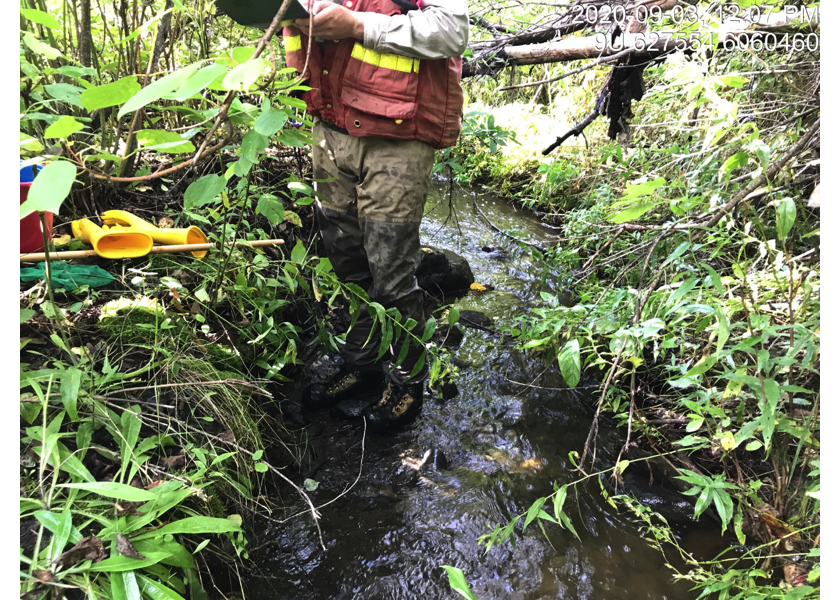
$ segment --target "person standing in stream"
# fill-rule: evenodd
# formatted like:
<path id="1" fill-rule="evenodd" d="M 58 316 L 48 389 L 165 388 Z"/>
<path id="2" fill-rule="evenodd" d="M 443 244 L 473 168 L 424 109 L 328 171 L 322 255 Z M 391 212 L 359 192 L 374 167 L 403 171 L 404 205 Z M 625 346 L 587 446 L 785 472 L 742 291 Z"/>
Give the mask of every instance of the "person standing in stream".
<path id="1" fill-rule="evenodd" d="M 366 289 L 370 298 L 388 308 L 397 307 L 405 323 L 411 317 L 417 324 L 412 332 L 419 337 L 424 327 L 423 294 L 414 275 L 420 253 L 419 230 L 436 150 L 454 145 L 460 132 L 463 104 L 461 84 L 461 56 L 468 44 L 469 24 L 467 0 L 346 0 L 313 2 L 309 19 L 296 20 L 294 27 L 284 27 L 283 38 L 287 64 L 302 73 L 310 90 L 302 95 L 314 120 L 313 177 L 319 197 L 316 208 L 321 235 L 329 258 L 339 279 Z M 413 421 L 422 407 L 424 382 L 428 373 L 422 344 L 412 343 L 404 360 L 394 368 L 401 344 L 391 346 L 385 368 L 376 362 L 381 339 L 379 329 L 363 308 L 342 349 L 344 364 L 336 375 L 323 384 L 311 384 L 304 393 L 304 406 L 309 409 L 325 408 L 382 384 L 387 373 L 387 386 L 378 402 L 365 411 L 365 418 L 375 431 L 395 430 Z M 411 378 L 413 366 L 423 360 L 423 368 Z M 313 40 L 309 43 L 310 18 Z"/>

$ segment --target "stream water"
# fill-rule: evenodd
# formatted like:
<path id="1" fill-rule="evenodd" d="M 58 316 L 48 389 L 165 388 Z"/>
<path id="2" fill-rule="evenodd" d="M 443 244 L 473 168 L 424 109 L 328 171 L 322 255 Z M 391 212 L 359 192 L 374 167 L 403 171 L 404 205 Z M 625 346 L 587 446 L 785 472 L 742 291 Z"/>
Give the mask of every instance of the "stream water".
<path id="1" fill-rule="evenodd" d="M 646 545 L 629 513 L 618 513 L 606 504 L 594 479 L 571 494 L 565 506 L 582 540 L 552 524 L 546 527 L 547 538 L 535 525 L 513 547 L 508 543 L 485 552 L 475 541 L 491 524 L 504 523 L 552 491 L 552 482 L 564 483 L 577 478 L 567 455 L 581 450 L 594 414 L 593 389 L 567 390 L 558 372 L 524 356 L 490 332 L 465 328 L 465 337 L 454 355 L 459 366 L 458 396 L 443 403 L 428 399 L 416 424 L 395 436 L 366 436 L 362 461 L 362 424 L 323 416 L 310 446 L 306 475 L 320 484 L 311 495 L 317 504 L 332 500 L 355 482 L 362 464 L 361 478 L 349 492 L 321 510 L 320 524 L 326 551 L 321 550 L 318 533 L 311 519 L 303 515 L 284 524 L 268 524 L 254 544 L 255 571 L 244 578 L 247 599 L 430 599 L 459 597 L 449 587 L 443 564 L 461 567 L 478 599 L 678 599 L 694 597 L 685 583 L 675 584 L 660 552 Z M 533 242 L 548 244 L 547 230 L 535 219 L 488 195 L 454 190 L 458 226 L 451 220 L 444 186 L 431 191 L 422 231 L 422 243 L 452 250 L 469 260 L 477 281 L 496 289 L 458 301 L 461 310 L 480 310 L 501 326 L 530 308 L 545 287 L 539 269 L 518 248 L 501 249 L 508 245 L 471 209 L 474 200 L 499 228 L 517 231 Z M 686 516 L 677 532 L 685 546 L 702 555 L 720 548 L 719 532 L 690 522 L 691 506 L 680 495 L 641 489 L 647 502 Z M 607 424 L 601 427 L 599 463 L 604 469 L 616 455 L 610 450 L 624 434 Z M 419 472 L 412 468 L 429 450 L 431 455 Z"/>

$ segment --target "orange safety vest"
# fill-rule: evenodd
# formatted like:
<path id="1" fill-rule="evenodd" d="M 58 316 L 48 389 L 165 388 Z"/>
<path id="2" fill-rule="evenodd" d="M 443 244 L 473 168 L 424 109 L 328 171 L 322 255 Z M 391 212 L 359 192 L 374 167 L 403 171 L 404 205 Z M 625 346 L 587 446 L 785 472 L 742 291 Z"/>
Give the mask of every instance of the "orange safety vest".
<path id="1" fill-rule="evenodd" d="M 364 47 L 359 40 L 349 38 L 335 42 L 326 42 L 324 53 L 314 39 L 309 46 L 310 54 L 304 78 L 311 89 L 303 94 L 309 113 L 329 121 L 356 137 L 370 136 L 422 141 L 438 149 L 454 145 L 460 133 L 464 93 L 461 88 L 461 57 L 427 60 L 377 52 Z M 283 40 L 287 64 L 302 73 L 306 60 L 307 36 L 294 28 L 284 27 Z M 401 14 L 399 7 L 390 0 L 344 0 L 343 5 L 350 10 L 391 15 Z"/>

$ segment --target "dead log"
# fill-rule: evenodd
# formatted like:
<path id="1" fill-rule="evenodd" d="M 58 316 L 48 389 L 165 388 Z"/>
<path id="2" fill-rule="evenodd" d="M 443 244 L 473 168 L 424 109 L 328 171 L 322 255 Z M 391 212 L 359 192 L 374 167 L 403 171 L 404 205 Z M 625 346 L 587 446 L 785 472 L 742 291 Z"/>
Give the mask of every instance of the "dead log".
<path id="1" fill-rule="evenodd" d="M 489 41 L 496 44 L 494 52 L 486 50 L 476 53 L 477 58 L 464 64 L 462 68 L 462 78 L 490 73 L 510 65 L 519 66 L 601 58 L 632 49 L 634 56 L 646 56 L 650 58 L 665 53 L 679 51 L 690 52 L 711 46 L 712 36 L 710 31 L 695 34 L 672 31 L 653 31 L 643 32 L 635 29 L 631 19 L 625 25 L 626 32 L 614 37 L 604 32 L 594 35 L 553 40 L 561 34 L 562 29 L 553 29 L 552 41 L 522 45 L 516 44 L 500 45 L 505 36 Z M 717 41 L 717 48 L 722 49 L 743 47 L 754 39 L 771 41 L 785 34 L 815 32 L 817 24 L 809 22 L 788 23 L 784 13 L 773 13 L 758 24 L 752 25 L 744 21 L 732 21 L 725 24 Z M 520 42 L 525 37 L 516 37 Z"/>

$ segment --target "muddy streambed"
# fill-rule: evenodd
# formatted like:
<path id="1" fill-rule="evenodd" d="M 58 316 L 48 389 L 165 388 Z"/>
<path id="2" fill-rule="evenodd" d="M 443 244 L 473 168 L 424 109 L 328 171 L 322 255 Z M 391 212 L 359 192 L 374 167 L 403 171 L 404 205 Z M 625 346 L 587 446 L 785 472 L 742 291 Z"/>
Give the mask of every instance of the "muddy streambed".
<path id="1" fill-rule="evenodd" d="M 320 523 L 326 552 L 321 549 L 317 531 L 311 519 L 302 516 L 283 524 L 268 523 L 252 543 L 254 570 L 243 577 L 248 600 L 332 598 L 376 599 L 455 598 L 441 564 L 461 567 L 478 599 L 678 599 L 694 597 L 686 584 L 674 584 L 660 553 L 646 545 L 629 513 L 617 513 L 605 503 L 593 479 L 565 503 L 582 541 L 555 526 L 546 527 L 548 539 L 534 526 L 518 539 L 515 551 L 509 543 L 485 553 L 475 540 L 488 531 L 488 524 L 503 523 L 552 491 L 552 482 L 564 483 L 576 478 L 567 455 L 582 448 L 594 411 L 593 388 L 568 391 L 557 371 L 527 358 L 490 332 L 464 328 L 465 338 L 454 353 L 459 367 L 458 396 L 443 403 L 427 399 L 418 423 L 400 434 L 384 437 L 366 436 L 362 461 L 362 424 L 322 415 L 313 426 L 303 474 L 319 483 L 312 496 L 317 505 L 331 500 L 351 486 L 363 468 L 357 485 L 321 511 Z M 473 200 L 499 228 L 517 231 L 533 243 L 548 244 L 547 231 L 537 220 L 488 195 L 454 190 L 458 226 L 449 215 L 445 186 L 431 192 L 422 231 L 423 243 L 456 252 L 468 260 L 478 281 L 496 289 L 457 301 L 461 309 L 482 311 L 499 325 L 510 323 L 551 287 L 525 253 L 510 247 L 472 211 Z M 682 496 L 643 485 L 634 491 L 652 506 L 668 509 L 682 524 L 675 527 L 685 547 L 703 556 L 721 549 L 719 534 L 707 526 L 690 522 L 691 507 Z M 599 468 L 607 468 L 624 431 L 602 426 Z M 429 450 L 429 456 L 419 472 L 414 469 Z"/>

